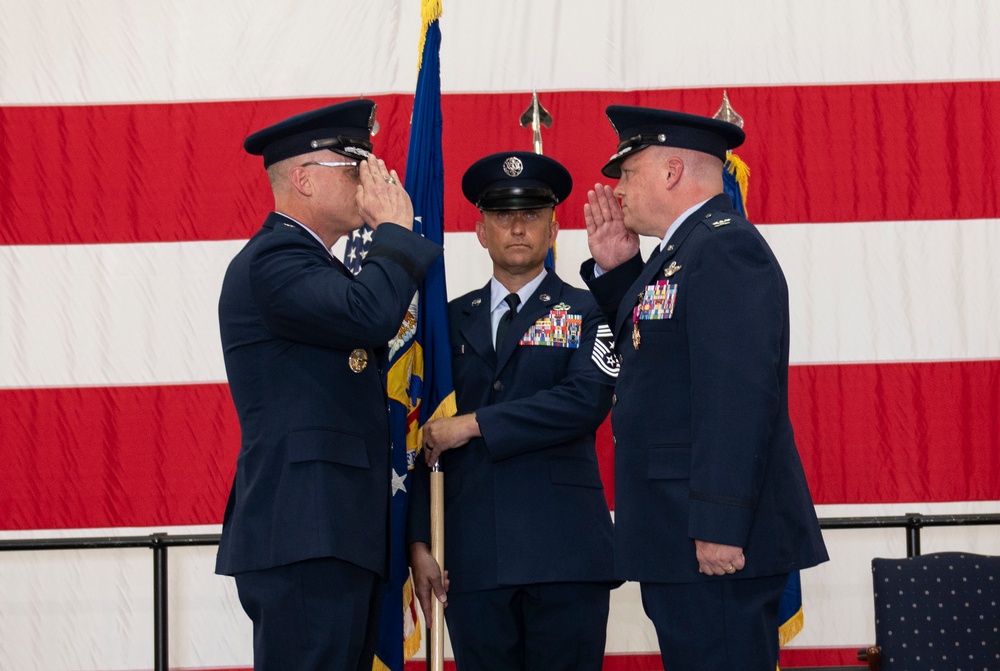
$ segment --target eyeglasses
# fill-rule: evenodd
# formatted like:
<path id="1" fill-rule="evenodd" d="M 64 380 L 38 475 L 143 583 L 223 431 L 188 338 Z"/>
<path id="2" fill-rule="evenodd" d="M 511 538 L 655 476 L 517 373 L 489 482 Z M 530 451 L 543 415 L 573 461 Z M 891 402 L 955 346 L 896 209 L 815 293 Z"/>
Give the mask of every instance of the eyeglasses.
<path id="1" fill-rule="evenodd" d="M 299 166 L 303 168 L 309 165 L 320 165 L 326 168 L 345 168 L 350 167 L 355 168 L 351 172 L 355 179 L 361 176 L 361 172 L 358 169 L 358 161 L 309 161 Z"/>
<path id="2" fill-rule="evenodd" d="M 354 173 L 356 177 L 359 173 L 358 168 L 358 162 L 354 161 L 341 161 L 333 162 L 312 161 L 299 165 L 302 167 L 313 165 L 317 165 L 325 167 L 346 167 L 350 166 L 354 168 Z"/>

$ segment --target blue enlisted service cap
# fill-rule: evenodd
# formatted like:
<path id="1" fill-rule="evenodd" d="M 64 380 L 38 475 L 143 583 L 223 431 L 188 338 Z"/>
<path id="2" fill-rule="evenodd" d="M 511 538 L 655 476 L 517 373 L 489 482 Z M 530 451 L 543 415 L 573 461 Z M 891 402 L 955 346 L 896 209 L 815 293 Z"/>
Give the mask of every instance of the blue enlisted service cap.
<path id="1" fill-rule="evenodd" d="M 745 141 L 745 134 L 742 129 L 731 123 L 712 118 L 673 111 L 631 106 L 610 105 L 605 112 L 620 140 L 616 152 L 602 169 L 601 173 L 610 178 L 619 178 L 621 174 L 620 163 L 631 154 L 653 145 L 659 145 L 694 150 L 710 154 L 726 161 L 726 151 L 739 146 Z"/>
<path id="2" fill-rule="evenodd" d="M 568 196 L 572 188 L 572 179 L 567 169 L 554 159 L 530 152 L 511 151 L 492 154 L 476 161 L 463 175 L 462 188 L 465 197 L 480 210 L 512 210 L 540 208 L 557 205 Z"/>
<path id="3" fill-rule="evenodd" d="M 265 168 L 276 162 L 298 155 L 324 149 L 328 149 L 342 155 L 359 160 L 367 158 L 372 149 L 371 132 L 375 122 L 376 105 L 372 100 L 360 99 L 328 106 L 293 116 L 249 135 L 244 141 L 244 149 L 250 154 L 263 156 Z"/>

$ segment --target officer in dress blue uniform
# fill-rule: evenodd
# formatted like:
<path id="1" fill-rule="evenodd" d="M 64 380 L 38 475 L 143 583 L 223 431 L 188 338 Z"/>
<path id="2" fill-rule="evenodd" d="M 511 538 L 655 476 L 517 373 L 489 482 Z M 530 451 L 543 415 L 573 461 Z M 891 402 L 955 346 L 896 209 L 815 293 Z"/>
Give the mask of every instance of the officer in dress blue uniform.
<path id="1" fill-rule="evenodd" d="M 493 278 L 484 286 L 449 303 L 453 371 L 458 415 L 429 422 L 423 427 L 425 464 L 419 464 L 411 497 L 410 550 L 416 590 L 428 618 L 432 593 L 445 594 L 438 567 L 430 555 L 426 465 L 439 461 L 445 474 L 445 558 L 450 581 L 445 612 L 457 666 L 461 671 L 600 670 L 603 662 L 610 594 L 614 577 L 611 521 L 595 454 L 595 431 L 608 413 L 617 362 L 603 317 L 587 290 L 571 287 L 543 264 L 558 231 L 552 209 L 569 194 L 573 181 L 564 167 L 551 158 L 527 152 L 506 152 L 487 156 L 471 166 L 462 178 L 463 194 L 482 211 L 476 234 L 493 261 Z"/>
<path id="2" fill-rule="evenodd" d="M 616 517 L 615 560 L 619 578 L 640 582 L 644 609 L 656 628 L 665 670 L 774 671 L 778 654 L 778 605 L 788 573 L 828 560 L 795 442 L 788 412 L 789 316 L 787 286 L 777 260 L 756 228 L 733 210 L 731 199 L 723 193 L 722 172 L 727 151 L 743 143 L 744 132 L 733 124 L 683 113 L 612 105 L 606 112 L 620 139 L 618 150 L 603 169 L 603 175 L 620 180 L 615 188 L 597 183 L 584 208 L 591 254 L 581 271 L 616 336 L 621 363 L 611 421 L 615 436 Z M 660 238 L 660 244 L 645 265 L 638 254 L 640 234 Z"/>
<path id="3" fill-rule="evenodd" d="M 275 209 L 227 268 L 219 305 L 220 328 L 228 380 L 241 427 L 241 443 L 217 558 L 216 573 L 234 576 L 242 605 L 253 622 L 255 670 L 370 670 L 376 641 L 380 599 L 386 573 L 390 470 L 390 446 L 386 396 L 381 368 L 383 347 L 396 333 L 422 277 L 442 249 L 412 231 L 412 205 L 393 172 L 370 153 L 375 104 L 368 100 L 355 100 L 295 116 L 248 136 L 243 144 L 249 154 L 262 155 L 275 198 Z M 376 230 L 360 276 L 354 277 L 330 251 L 333 243 L 366 222 Z"/>

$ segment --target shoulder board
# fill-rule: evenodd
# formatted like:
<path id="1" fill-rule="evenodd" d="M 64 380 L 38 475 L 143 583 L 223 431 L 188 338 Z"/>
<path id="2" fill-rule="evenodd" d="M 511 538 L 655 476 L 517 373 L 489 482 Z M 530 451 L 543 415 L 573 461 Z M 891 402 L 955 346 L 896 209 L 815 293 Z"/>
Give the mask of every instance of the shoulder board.
<path id="1" fill-rule="evenodd" d="M 711 230 L 722 228 L 741 219 L 737 216 L 733 216 L 734 213 L 728 212 L 708 212 L 701 218 L 701 223 Z"/>
<path id="2" fill-rule="evenodd" d="M 284 221 L 275 223 L 273 227 L 273 232 L 277 233 L 282 232 L 286 233 L 291 232 L 298 232 L 300 228 L 295 225 Z"/>

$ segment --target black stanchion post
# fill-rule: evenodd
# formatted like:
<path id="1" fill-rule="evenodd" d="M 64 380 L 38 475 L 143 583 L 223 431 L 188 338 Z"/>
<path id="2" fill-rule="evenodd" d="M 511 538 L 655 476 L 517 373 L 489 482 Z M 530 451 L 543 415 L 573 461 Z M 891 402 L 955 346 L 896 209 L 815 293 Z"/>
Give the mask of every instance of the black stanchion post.
<path id="1" fill-rule="evenodd" d="M 160 540 L 167 534 L 151 534 L 152 539 L 151 543 L 153 552 L 154 628 L 154 671 L 168 671 L 169 667 L 168 636 L 168 606 L 167 545 Z"/>
<path id="2" fill-rule="evenodd" d="M 920 529 L 922 525 L 922 517 L 920 513 L 907 513 L 906 516 L 908 517 L 906 529 L 907 529 L 907 557 L 912 558 L 921 554 L 920 543 Z"/>

